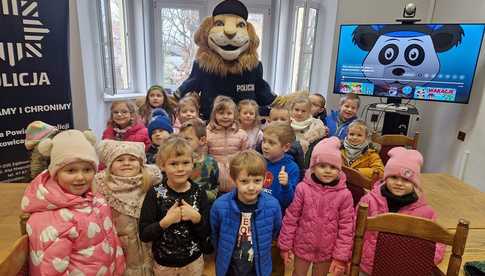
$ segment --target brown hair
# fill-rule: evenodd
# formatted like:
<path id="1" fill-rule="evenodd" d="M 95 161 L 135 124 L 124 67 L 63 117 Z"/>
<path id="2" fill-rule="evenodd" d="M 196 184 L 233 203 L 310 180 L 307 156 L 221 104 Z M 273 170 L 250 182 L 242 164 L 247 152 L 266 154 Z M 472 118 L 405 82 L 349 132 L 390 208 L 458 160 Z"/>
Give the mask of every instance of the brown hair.
<path id="1" fill-rule="evenodd" d="M 182 125 L 179 130 L 179 133 L 181 133 L 187 130 L 192 128 L 194 131 L 197 138 L 199 139 L 206 136 L 206 127 L 203 122 L 199 119 L 191 119 L 182 124 Z"/>
<path id="2" fill-rule="evenodd" d="M 295 141 L 296 137 L 293 129 L 290 124 L 285 123 L 281 122 L 271 122 L 267 127 L 263 129 L 263 134 L 266 135 L 275 135 L 277 136 L 279 141 L 282 145 L 291 144 Z"/>
<path id="3" fill-rule="evenodd" d="M 247 99 L 243 99 L 245 100 L 241 100 L 238 104 L 238 109 L 239 113 L 241 111 L 243 107 L 248 106 L 253 107 L 255 112 L 255 120 L 252 126 L 253 127 L 259 127 L 261 124 L 261 119 L 259 115 L 259 106 L 255 100 Z"/>
<path id="4" fill-rule="evenodd" d="M 355 120 L 351 123 L 350 124 L 348 128 L 349 129 L 353 127 L 360 127 L 364 129 L 366 137 L 368 138 L 369 136 L 369 129 L 365 121 L 360 119 L 356 119 L 358 120 Z"/>
<path id="5" fill-rule="evenodd" d="M 311 96 L 315 96 L 319 98 L 319 100 L 320 98 L 321 108 L 325 108 L 326 102 L 326 100 L 324 96 L 320 94 L 316 93 L 308 95 Z"/>
<path id="6" fill-rule="evenodd" d="M 181 109 L 186 106 L 192 106 L 196 109 L 196 113 L 199 114 L 199 108 L 200 108 L 199 104 L 199 100 L 196 94 L 190 93 L 181 98 L 178 103 L 176 111 L 177 115 L 179 114 Z"/>
<path id="7" fill-rule="evenodd" d="M 266 171 L 266 162 L 261 154 L 251 149 L 252 150 L 245 150 L 238 153 L 232 158 L 229 165 L 230 175 L 234 182 L 238 178 L 239 174 L 242 170 L 246 170 L 247 174 L 251 176 L 264 176 Z"/>
<path id="8" fill-rule="evenodd" d="M 135 104 L 131 101 L 128 101 L 124 100 L 122 101 L 114 101 L 111 103 L 110 112 L 110 117 L 108 121 L 108 126 L 111 127 L 115 127 L 117 126 L 113 119 L 113 115 L 112 112 L 115 107 L 115 106 L 123 104 L 126 105 L 127 109 L 129 110 L 130 114 L 133 118 L 130 122 L 130 125 L 134 125 L 140 121 L 140 119 L 137 112 L 137 108 Z"/>
<path id="9" fill-rule="evenodd" d="M 239 129 L 238 112 L 237 107 L 235 103 L 230 97 L 224 96 L 217 96 L 214 101 L 213 108 L 210 116 L 210 120 L 208 126 L 211 129 L 213 129 L 218 125 L 215 118 L 217 113 L 221 111 L 223 111 L 227 109 L 232 109 L 234 113 L 234 123 L 236 124 L 236 128 Z"/>
<path id="10" fill-rule="evenodd" d="M 357 103 L 357 108 L 361 107 L 360 106 L 360 99 L 358 95 L 357 94 L 349 93 L 350 94 L 346 94 L 340 98 L 339 103 L 340 107 L 341 106 L 348 100 L 352 101 L 356 101 Z"/>
<path id="11" fill-rule="evenodd" d="M 151 92 L 157 90 L 161 92 L 163 96 L 163 103 L 161 108 L 163 108 L 170 116 L 169 120 L 172 120 L 172 116 L 173 116 L 176 104 L 168 97 L 166 92 L 164 88 L 162 86 L 158 85 L 152 85 L 148 90 L 143 104 L 140 108 L 140 115 L 147 124 L 150 120 L 152 111 L 155 107 L 152 107 L 149 102 L 149 97 Z"/>
<path id="12" fill-rule="evenodd" d="M 186 139 L 185 139 L 179 135 L 173 134 L 166 139 L 162 145 L 160 145 L 158 152 L 156 156 L 156 164 L 161 168 L 169 158 L 173 157 L 177 157 L 185 155 L 190 155 L 192 158 L 192 148 Z"/>
<path id="13" fill-rule="evenodd" d="M 287 112 L 288 113 L 288 117 L 290 121 L 290 112 L 287 107 L 286 107 L 282 105 L 274 105 L 276 106 L 272 106 L 270 111 L 269 118 L 271 118 L 271 114 L 273 110 L 283 110 Z"/>

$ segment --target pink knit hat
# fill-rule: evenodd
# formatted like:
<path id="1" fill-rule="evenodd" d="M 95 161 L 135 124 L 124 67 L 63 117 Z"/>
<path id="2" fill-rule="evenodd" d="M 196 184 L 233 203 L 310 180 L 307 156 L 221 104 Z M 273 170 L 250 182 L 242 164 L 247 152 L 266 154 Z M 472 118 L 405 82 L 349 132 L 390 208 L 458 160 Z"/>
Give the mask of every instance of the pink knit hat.
<path id="1" fill-rule="evenodd" d="M 413 150 L 409 150 L 403 147 L 396 147 L 391 149 L 388 153 L 390 158 L 387 162 L 384 169 L 384 179 L 390 176 L 399 176 L 406 179 L 411 182 L 414 183 L 415 187 L 421 190 L 420 183 L 420 177 L 421 167 L 423 163 L 423 157 L 419 151 Z"/>
<path id="2" fill-rule="evenodd" d="M 339 139 L 336 137 L 332 137 L 324 139 L 317 144 L 314 148 L 311 156 L 310 167 L 311 168 L 316 165 L 320 163 L 326 163 L 334 166 L 341 170 L 342 164 L 342 159 L 340 149 L 341 144 Z"/>

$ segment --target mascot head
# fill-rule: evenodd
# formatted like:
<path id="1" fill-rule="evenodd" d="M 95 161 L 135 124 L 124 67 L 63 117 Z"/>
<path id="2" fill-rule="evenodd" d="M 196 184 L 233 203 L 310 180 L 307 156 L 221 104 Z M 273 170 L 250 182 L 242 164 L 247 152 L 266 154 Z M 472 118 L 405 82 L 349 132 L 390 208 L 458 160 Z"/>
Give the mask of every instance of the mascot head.
<path id="1" fill-rule="evenodd" d="M 202 68 L 209 72 L 221 75 L 234 74 L 239 74 L 246 70 L 251 70 L 257 66 L 259 62 L 257 52 L 257 48 L 259 45 L 259 39 L 256 34 L 255 30 L 251 23 L 247 22 L 248 15 L 248 11 L 244 4 L 237 0 L 225 0 L 217 5 L 213 11 L 212 16 L 205 18 L 195 35 L 195 42 L 199 47 L 196 58 Z"/>
<path id="2" fill-rule="evenodd" d="M 369 53 L 363 62 L 363 66 L 366 70 L 363 71 L 364 75 L 371 80 L 375 85 L 387 87 L 400 87 L 404 85 L 408 85 L 412 80 L 419 80 L 424 83 L 432 80 L 440 70 L 440 64 L 437 53 L 444 52 L 459 44 L 463 35 L 463 29 L 458 25 L 372 25 L 368 26 L 359 26 L 353 33 L 353 42 L 361 49 Z"/>

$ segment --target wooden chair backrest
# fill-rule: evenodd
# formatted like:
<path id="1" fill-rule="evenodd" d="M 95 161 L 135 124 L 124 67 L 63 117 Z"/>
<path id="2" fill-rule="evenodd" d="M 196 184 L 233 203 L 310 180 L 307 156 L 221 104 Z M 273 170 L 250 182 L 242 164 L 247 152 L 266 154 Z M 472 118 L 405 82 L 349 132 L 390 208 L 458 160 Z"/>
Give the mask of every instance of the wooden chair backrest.
<path id="1" fill-rule="evenodd" d="M 461 264 L 469 228 L 469 222 L 461 218 L 457 225 L 456 232 L 453 234 L 433 221 L 427 219 L 396 213 L 387 213 L 378 215 L 374 217 L 367 217 L 368 213 L 368 206 L 365 204 L 359 204 L 357 214 L 356 229 L 352 254 L 350 276 L 358 276 L 360 269 L 360 260 L 362 256 L 363 240 L 366 231 L 373 231 L 390 233 L 422 239 L 445 244 L 452 246 L 451 254 L 446 275 L 449 276 L 455 276 L 459 274 Z"/>
<path id="2" fill-rule="evenodd" d="M 361 174 L 359 171 L 349 167 L 343 166 L 342 165 L 342 169 L 346 176 L 347 180 L 347 182 L 352 184 L 353 185 L 359 186 L 367 190 L 372 190 L 373 186 L 373 183 L 378 180 L 378 176 L 377 174 L 375 178 L 369 178 Z"/>
<path id="3" fill-rule="evenodd" d="M 15 241 L 14 245 L 10 248 L 6 257 L 2 260 L 0 260 L 0 275 L 27 275 L 28 271 L 29 249 L 29 243 L 27 235 L 23 235 Z"/>
<path id="4" fill-rule="evenodd" d="M 387 154 L 390 149 L 394 147 L 401 146 L 412 149 L 416 150 L 419 140 L 420 133 L 416 131 L 414 137 L 410 137 L 403 135 L 397 135 L 391 134 L 383 135 L 379 135 L 375 133 L 371 135 L 371 140 L 372 142 L 380 144 L 381 148 L 379 154 L 384 164 L 386 164 L 389 158 Z"/>

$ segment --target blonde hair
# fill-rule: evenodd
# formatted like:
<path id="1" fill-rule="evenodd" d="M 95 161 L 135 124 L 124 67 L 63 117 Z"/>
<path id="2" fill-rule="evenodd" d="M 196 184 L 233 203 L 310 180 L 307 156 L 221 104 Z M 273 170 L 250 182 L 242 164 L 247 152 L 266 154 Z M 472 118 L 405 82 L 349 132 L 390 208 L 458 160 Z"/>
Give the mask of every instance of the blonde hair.
<path id="1" fill-rule="evenodd" d="M 179 130 L 179 133 L 181 133 L 187 130 L 192 128 L 194 131 L 197 138 L 199 139 L 203 137 L 207 136 L 206 131 L 206 127 L 203 122 L 199 119 L 191 119 L 183 123 Z"/>
<path id="2" fill-rule="evenodd" d="M 192 148 L 186 139 L 176 134 L 172 134 L 166 139 L 162 145 L 160 145 L 158 152 L 156 156 L 156 163 L 160 168 L 164 165 L 169 158 L 173 157 L 177 157 L 187 155 L 191 156 L 193 159 L 193 152 Z"/>
<path id="3" fill-rule="evenodd" d="M 253 108 L 255 113 L 255 118 L 252 127 L 259 127 L 261 124 L 261 119 L 259 115 L 259 106 L 255 100 L 247 99 L 243 99 L 245 100 L 241 100 L 238 104 L 238 108 L 239 112 L 241 111 L 243 107 L 247 107 L 248 106 Z"/>
<path id="4" fill-rule="evenodd" d="M 179 100 L 178 105 L 177 103 L 176 114 L 178 115 L 183 107 L 190 106 L 194 107 L 196 109 L 196 113 L 199 114 L 199 109 L 200 109 L 198 96 L 194 93 L 189 93 L 191 94 L 188 94 Z"/>
<path id="5" fill-rule="evenodd" d="M 122 104 L 126 105 L 126 106 L 129 111 L 131 116 L 132 116 L 132 120 L 130 121 L 130 125 L 134 125 L 140 121 L 137 111 L 137 106 L 131 101 L 113 101 L 110 108 L 110 117 L 108 121 L 108 126 L 112 127 L 116 127 L 117 126 L 113 119 L 113 114 L 112 112 L 115 107 Z"/>
<path id="6" fill-rule="evenodd" d="M 227 109 L 232 109 L 234 114 L 234 122 L 236 125 L 236 130 L 240 129 L 239 128 L 238 112 L 237 107 L 234 101 L 230 98 L 226 96 L 217 96 L 214 101 L 213 108 L 210 117 L 210 121 L 208 125 L 210 129 L 214 129 L 218 124 L 216 121 L 216 113 L 221 112 L 219 111 L 224 111 Z"/>
<path id="7" fill-rule="evenodd" d="M 349 93 L 350 94 L 346 94 L 340 98 L 339 102 L 339 106 L 342 106 L 347 100 L 352 101 L 356 101 L 357 105 L 357 108 L 361 107 L 360 106 L 360 99 L 358 95 L 357 94 Z"/>
<path id="8" fill-rule="evenodd" d="M 291 144 L 295 141 L 296 137 L 293 129 L 290 124 L 281 122 L 272 122 L 264 129 L 263 130 L 263 134 L 266 135 L 274 135 L 279 138 L 278 139 L 279 141 L 282 145 Z"/>
<path id="9" fill-rule="evenodd" d="M 355 127 L 359 127 L 364 129 L 366 137 L 368 138 L 369 136 L 369 129 L 365 121 L 360 119 L 356 119 L 358 120 L 355 120 L 351 123 L 350 124 L 348 128 L 350 131 L 350 128 Z"/>
<path id="10" fill-rule="evenodd" d="M 252 149 L 250 150 L 245 150 L 238 153 L 231 159 L 229 166 L 230 176 L 235 182 L 239 175 L 242 170 L 246 170 L 246 171 L 249 176 L 264 176 L 266 172 L 266 162 L 261 154 Z"/>
<path id="11" fill-rule="evenodd" d="M 301 104 L 301 103 L 305 104 L 308 108 L 308 111 L 312 110 L 311 109 L 311 102 L 309 96 L 299 96 L 295 98 L 294 98 L 292 102 L 291 103 L 290 107 L 290 111 L 293 109 L 296 104 Z"/>

